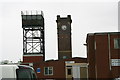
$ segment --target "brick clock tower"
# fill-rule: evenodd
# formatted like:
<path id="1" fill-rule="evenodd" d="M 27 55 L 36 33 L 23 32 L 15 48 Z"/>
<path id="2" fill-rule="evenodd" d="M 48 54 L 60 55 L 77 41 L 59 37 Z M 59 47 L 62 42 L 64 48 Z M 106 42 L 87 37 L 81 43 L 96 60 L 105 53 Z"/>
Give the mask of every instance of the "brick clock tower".
<path id="1" fill-rule="evenodd" d="M 56 19 L 57 24 L 57 28 L 58 38 L 58 59 L 60 60 L 61 59 L 65 59 L 72 58 L 72 53 L 71 38 L 71 26 L 72 20 L 71 19 L 71 15 L 69 15 L 66 17 L 60 17 L 60 15 L 57 15 L 57 21 Z"/>

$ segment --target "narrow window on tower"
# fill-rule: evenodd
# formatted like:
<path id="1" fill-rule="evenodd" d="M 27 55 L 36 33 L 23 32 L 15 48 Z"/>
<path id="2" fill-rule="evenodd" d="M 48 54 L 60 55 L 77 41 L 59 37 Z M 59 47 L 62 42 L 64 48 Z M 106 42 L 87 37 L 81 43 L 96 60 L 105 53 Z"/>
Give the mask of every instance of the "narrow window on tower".
<path id="1" fill-rule="evenodd" d="M 120 38 L 115 38 L 114 41 L 114 49 L 120 49 Z"/>
<path id="2" fill-rule="evenodd" d="M 63 56 L 63 59 L 67 59 L 67 56 Z"/>

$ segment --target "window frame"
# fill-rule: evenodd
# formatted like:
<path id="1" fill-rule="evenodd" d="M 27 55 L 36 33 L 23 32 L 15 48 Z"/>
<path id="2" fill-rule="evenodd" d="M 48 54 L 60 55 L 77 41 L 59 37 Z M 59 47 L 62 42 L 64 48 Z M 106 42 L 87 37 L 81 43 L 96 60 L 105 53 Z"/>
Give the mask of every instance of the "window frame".
<path id="1" fill-rule="evenodd" d="M 44 67 L 44 74 L 45 76 L 49 76 L 53 75 L 53 67 L 51 65 L 51 67 Z M 52 73 L 50 75 L 50 71 L 51 69 Z M 47 68 L 47 75 L 46 72 L 46 68 Z"/>
<path id="2" fill-rule="evenodd" d="M 67 74 L 68 76 L 72 76 L 73 74 L 73 70 L 72 66 L 67 66 Z M 71 74 L 69 74 L 69 69 L 70 71 Z"/>
<path id="3" fill-rule="evenodd" d="M 120 38 L 114 38 L 114 49 L 120 49 Z"/>

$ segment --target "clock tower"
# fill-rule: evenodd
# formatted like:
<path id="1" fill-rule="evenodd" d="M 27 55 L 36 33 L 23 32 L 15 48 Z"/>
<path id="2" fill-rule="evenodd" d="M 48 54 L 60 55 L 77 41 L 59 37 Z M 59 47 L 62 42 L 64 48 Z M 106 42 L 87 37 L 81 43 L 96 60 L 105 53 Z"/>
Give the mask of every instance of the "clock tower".
<path id="1" fill-rule="evenodd" d="M 60 17 L 60 15 L 57 15 L 57 21 L 56 19 L 57 24 L 57 28 L 58 38 L 58 59 L 65 59 L 72 58 L 72 53 L 71 38 L 71 26 L 72 20 L 71 19 L 71 15 L 69 15 L 66 17 Z"/>

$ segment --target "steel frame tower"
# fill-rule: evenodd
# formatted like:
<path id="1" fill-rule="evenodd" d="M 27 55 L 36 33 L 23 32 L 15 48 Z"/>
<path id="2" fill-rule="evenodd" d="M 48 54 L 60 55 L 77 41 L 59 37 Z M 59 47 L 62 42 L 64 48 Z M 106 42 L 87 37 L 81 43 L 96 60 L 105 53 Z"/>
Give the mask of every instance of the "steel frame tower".
<path id="1" fill-rule="evenodd" d="M 29 56 L 27 55 L 31 56 L 40 55 L 38 56 L 43 56 L 43 59 L 45 59 L 45 48 L 44 43 L 45 45 L 44 36 L 44 21 L 43 12 L 41 11 L 21 11 L 22 20 L 23 36 L 23 56 Z"/>

